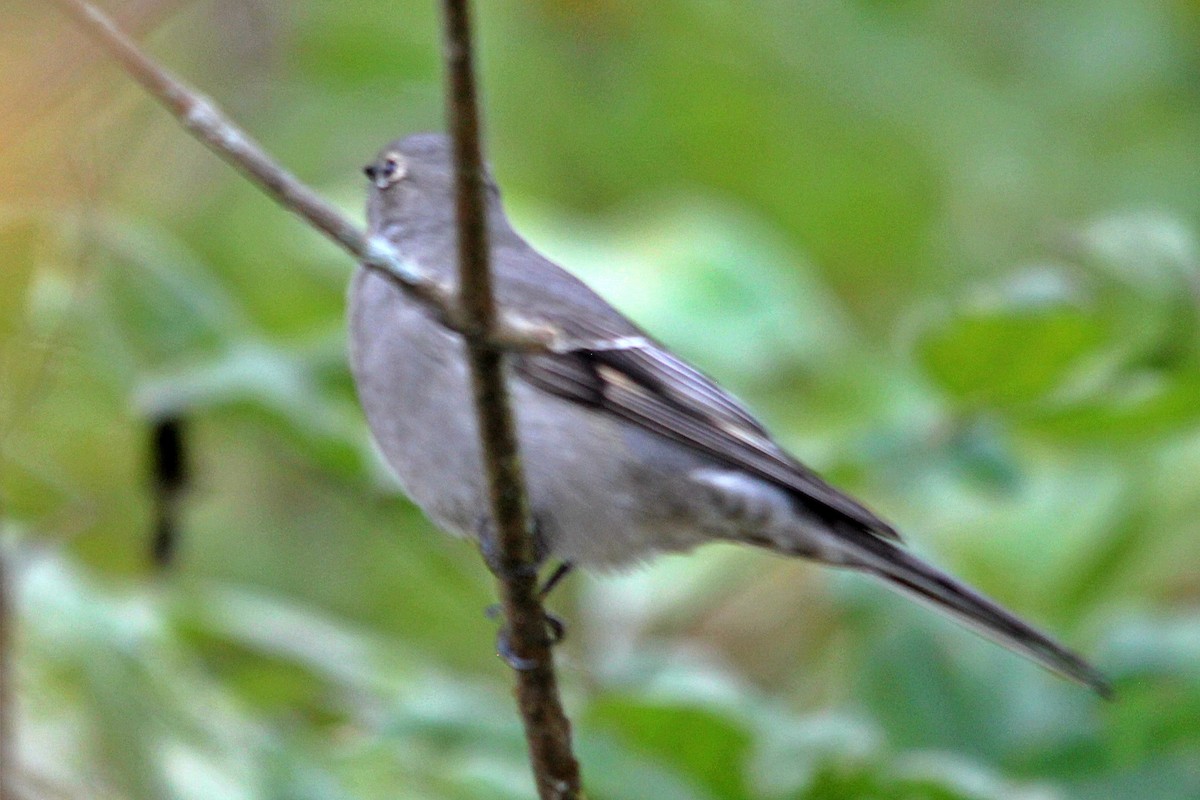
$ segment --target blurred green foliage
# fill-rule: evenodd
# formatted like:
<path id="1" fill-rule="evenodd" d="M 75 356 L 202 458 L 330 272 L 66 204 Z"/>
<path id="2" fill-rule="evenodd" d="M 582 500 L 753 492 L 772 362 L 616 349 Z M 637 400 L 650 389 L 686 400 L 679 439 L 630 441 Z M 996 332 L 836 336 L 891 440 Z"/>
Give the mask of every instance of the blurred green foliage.
<path id="1" fill-rule="evenodd" d="M 601 799 L 1183 800 L 1200 796 L 1200 15 L 1188 0 L 967 4 L 920 0 L 839 4 L 505 0 L 479 4 L 490 155 L 512 211 L 533 242 L 581 273 L 646 327 L 743 395 L 799 455 L 905 528 L 914 546 L 1087 652 L 1115 679 L 1120 699 L 1107 705 L 861 578 L 715 546 L 618 576 L 577 577 L 555 602 L 573 626 L 559 659 L 590 795 Z M 23 798 L 522 798 L 532 791 L 505 668 L 493 656 L 489 579 L 471 547 L 438 535 L 397 492 L 372 449 L 344 365 L 342 312 L 347 260 L 184 136 L 43 4 L 4 0 L 0 221 L 0 524 L 19 617 L 13 652 Z M 186 3 L 146 0 L 119 10 L 164 60 L 222 103 L 284 163 L 357 216 L 364 192 L 358 168 L 389 137 L 441 126 L 437 23 L 433 3 Z M 149 569 L 148 422 L 165 411 L 186 416 L 194 465 L 178 563 L 164 575 Z"/>

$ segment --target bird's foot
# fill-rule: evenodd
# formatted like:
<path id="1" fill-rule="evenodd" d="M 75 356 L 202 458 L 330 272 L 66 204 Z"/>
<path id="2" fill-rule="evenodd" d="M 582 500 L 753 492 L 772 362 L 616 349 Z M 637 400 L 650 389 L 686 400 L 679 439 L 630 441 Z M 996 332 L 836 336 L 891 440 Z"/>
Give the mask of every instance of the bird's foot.
<path id="1" fill-rule="evenodd" d="M 509 628 L 503 625 L 497 635 L 497 652 L 504 661 L 515 670 L 526 671 L 531 670 L 537 665 L 535 660 L 524 658 L 517 655 L 512 647 Z M 552 647 L 562 642 L 566 635 L 567 624 L 560 616 L 548 611 L 544 611 L 543 616 L 546 634 L 545 645 Z M 497 604 L 492 604 L 485 609 L 485 615 L 492 620 L 502 617 L 501 605 Z"/>
<path id="2" fill-rule="evenodd" d="M 536 659 L 525 658 L 518 656 L 511 646 L 508 627 L 502 627 L 497 635 L 496 647 L 498 655 L 513 669 L 519 671 L 531 671 L 538 666 Z"/>

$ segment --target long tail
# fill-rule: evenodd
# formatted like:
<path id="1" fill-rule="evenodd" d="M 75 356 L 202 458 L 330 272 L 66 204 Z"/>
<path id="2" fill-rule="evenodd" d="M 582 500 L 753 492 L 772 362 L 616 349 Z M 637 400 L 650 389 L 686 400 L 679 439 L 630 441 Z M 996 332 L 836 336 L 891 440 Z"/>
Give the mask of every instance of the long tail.
<path id="1" fill-rule="evenodd" d="M 1082 658 L 989 599 L 914 556 L 897 545 L 861 530 L 843 532 L 837 539 L 848 557 L 850 567 L 877 575 L 896 588 L 954 617 L 978 633 L 1030 659 L 1053 672 L 1091 688 L 1104 698 L 1111 699 L 1114 691 L 1106 678 Z"/>

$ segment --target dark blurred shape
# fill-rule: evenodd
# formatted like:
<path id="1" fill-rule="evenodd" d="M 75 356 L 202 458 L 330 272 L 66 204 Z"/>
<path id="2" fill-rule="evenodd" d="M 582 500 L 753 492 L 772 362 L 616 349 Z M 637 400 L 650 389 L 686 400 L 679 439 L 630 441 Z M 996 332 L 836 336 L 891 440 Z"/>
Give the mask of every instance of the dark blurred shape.
<path id="1" fill-rule="evenodd" d="M 190 477 L 188 468 L 185 438 L 185 422 L 183 416 L 169 415 L 158 418 L 152 424 L 150 442 L 151 475 L 153 499 L 153 536 L 151 548 L 151 559 L 158 568 L 165 568 L 172 565 L 177 554 L 180 525 L 179 513 L 182 497 L 187 487 Z"/>

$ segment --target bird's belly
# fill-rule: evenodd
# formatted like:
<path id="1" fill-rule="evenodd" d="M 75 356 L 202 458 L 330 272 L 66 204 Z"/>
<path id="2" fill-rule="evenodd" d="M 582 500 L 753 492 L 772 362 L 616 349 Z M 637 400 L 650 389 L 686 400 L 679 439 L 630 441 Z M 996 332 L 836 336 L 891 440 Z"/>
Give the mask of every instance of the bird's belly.
<path id="1" fill-rule="evenodd" d="M 441 527 L 454 534 L 464 535 L 474 529 L 483 496 L 476 423 L 471 410 L 471 392 L 458 340 L 439 325 L 422 308 L 381 277 L 361 268 L 352 282 L 349 296 L 350 364 L 359 398 L 375 441 L 406 493 Z"/>

